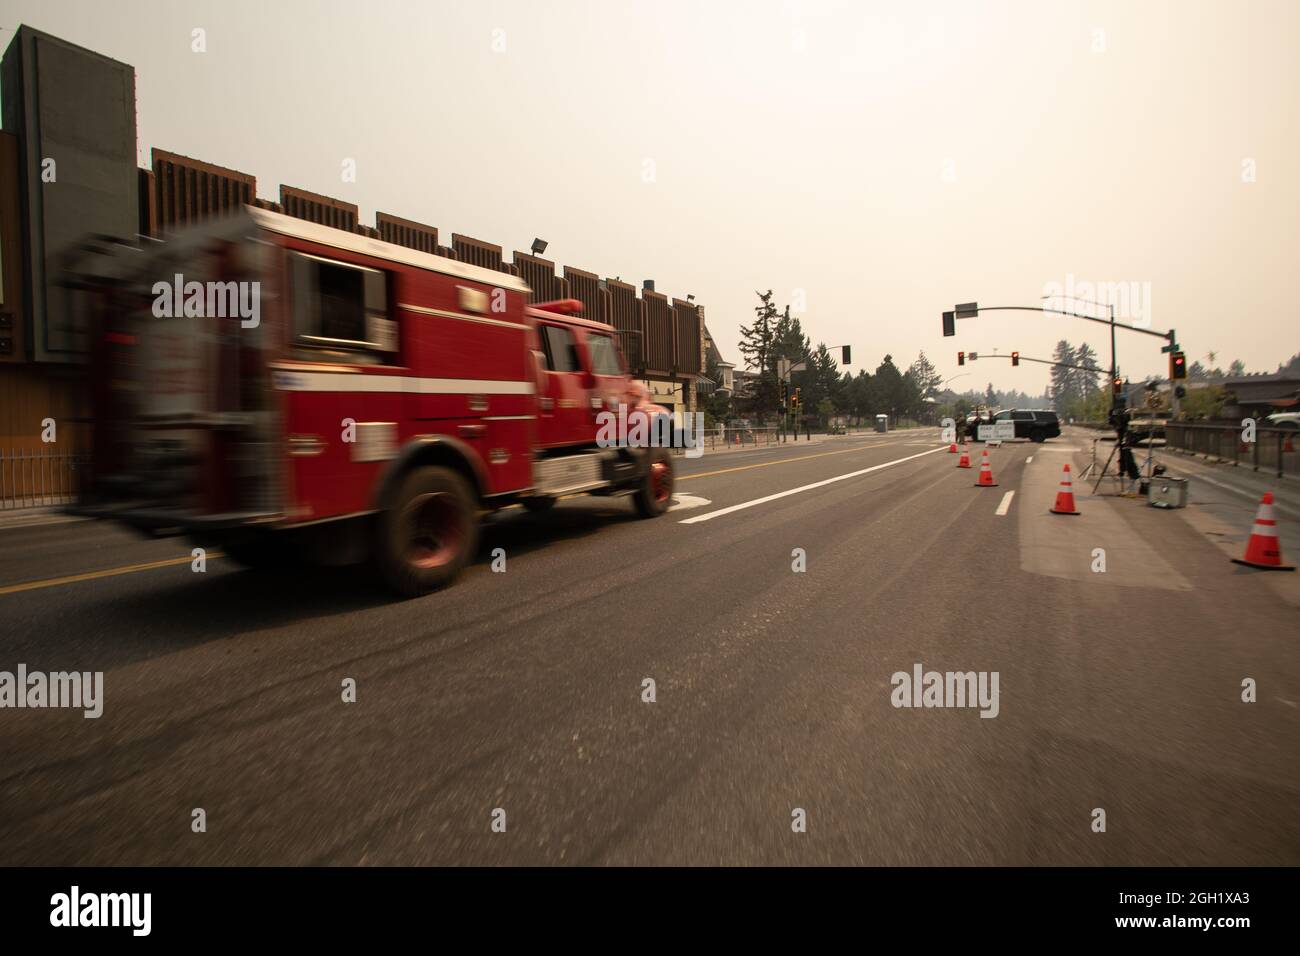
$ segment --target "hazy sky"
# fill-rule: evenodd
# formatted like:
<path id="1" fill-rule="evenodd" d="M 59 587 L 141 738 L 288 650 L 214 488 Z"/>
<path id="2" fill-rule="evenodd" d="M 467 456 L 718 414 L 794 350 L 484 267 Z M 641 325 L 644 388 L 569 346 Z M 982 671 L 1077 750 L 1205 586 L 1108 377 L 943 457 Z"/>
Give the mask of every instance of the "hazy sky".
<path id="1" fill-rule="evenodd" d="M 807 302 L 802 318 L 814 341 L 854 345 L 855 366 L 874 367 L 887 351 L 904 367 L 923 348 L 945 376 L 957 374 L 957 349 L 1048 357 L 1057 339 L 1086 340 L 1109 362 L 1106 329 L 1077 320 L 1014 312 L 961 321 L 957 338 L 942 338 L 939 313 L 957 301 L 1033 305 L 1054 285 L 1121 284 L 1153 328 L 1176 327 L 1188 357 L 1270 371 L 1300 348 L 1300 184 L 1300 3 L 1294 2 L 776 2 L 702 0 L 639 2 L 249 2 L 0 0 L 0 43 L 23 21 L 136 67 L 141 166 L 154 146 L 251 172 L 269 199 L 282 181 L 358 203 L 367 224 L 377 209 L 501 244 L 510 252 L 541 236 L 558 262 L 637 282 L 650 277 L 669 295 L 695 294 L 726 357 L 737 362 L 738 326 L 751 318 L 756 289 L 773 288 L 780 302 Z M 980 361 L 952 387 L 1044 388 L 1048 368 Z M 1156 338 L 1120 332 L 1119 365 L 1134 378 L 1166 368 Z M 205 29 L 207 53 L 191 52 L 193 29 Z M 356 159 L 356 183 L 341 181 L 346 158 Z"/>

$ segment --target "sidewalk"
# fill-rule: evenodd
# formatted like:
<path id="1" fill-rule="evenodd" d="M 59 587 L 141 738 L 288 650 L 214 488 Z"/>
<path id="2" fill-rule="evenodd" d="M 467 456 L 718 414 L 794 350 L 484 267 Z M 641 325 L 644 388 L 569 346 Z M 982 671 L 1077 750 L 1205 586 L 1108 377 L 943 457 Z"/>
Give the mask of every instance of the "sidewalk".
<path id="1" fill-rule="evenodd" d="M 1155 463 L 1165 466 L 1167 476 L 1188 479 L 1188 507 L 1170 513 L 1178 515 L 1218 548 L 1224 557 L 1225 572 L 1267 575 L 1271 585 L 1285 600 L 1300 607 L 1300 572 L 1276 573 L 1246 569 L 1231 565 L 1230 559 L 1242 557 L 1263 494 L 1271 490 L 1274 494 L 1278 536 L 1284 560 L 1292 566 L 1300 562 L 1300 482 L 1230 464 L 1216 464 L 1157 446 L 1153 451 Z M 1076 485 L 1076 496 L 1082 490 L 1086 501 L 1097 500 L 1112 485 L 1109 478 L 1101 484 L 1097 499 L 1091 496 L 1092 480 Z M 1139 449 L 1138 464 L 1145 466 L 1145 449 Z M 1147 507 L 1141 499 L 1128 499 L 1138 507 Z M 1085 465 L 1091 452 L 1085 451 L 1080 458 Z"/>
<path id="2" fill-rule="evenodd" d="M 0 511 L 0 530 L 50 524 L 58 524 L 89 520 L 91 519 L 63 514 L 61 506 L 39 506 Z"/>

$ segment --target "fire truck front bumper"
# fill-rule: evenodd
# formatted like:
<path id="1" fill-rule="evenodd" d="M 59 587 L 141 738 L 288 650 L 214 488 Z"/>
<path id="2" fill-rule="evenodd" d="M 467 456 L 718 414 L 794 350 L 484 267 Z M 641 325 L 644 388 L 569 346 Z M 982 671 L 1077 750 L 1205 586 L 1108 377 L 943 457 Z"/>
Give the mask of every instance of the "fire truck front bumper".
<path id="1" fill-rule="evenodd" d="M 257 525 L 272 525 L 284 519 L 284 514 L 276 512 L 235 512 L 216 514 L 202 514 L 180 509 L 144 506 L 133 503 L 112 502 L 108 503 L 78 503 L 63 509 L 67 514 L 116 521 L 155 537 L 161 537 L 185 534 L 200 534 L 225 531 Z"/>

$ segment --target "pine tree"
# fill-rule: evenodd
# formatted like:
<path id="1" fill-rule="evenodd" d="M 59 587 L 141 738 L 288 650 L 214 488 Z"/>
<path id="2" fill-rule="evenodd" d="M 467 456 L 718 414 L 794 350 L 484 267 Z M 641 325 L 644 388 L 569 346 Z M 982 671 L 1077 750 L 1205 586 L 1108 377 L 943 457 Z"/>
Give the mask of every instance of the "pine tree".
<path id="1" fill-rule="evenodd" d="M 775 410 L 779 403 L 779 392 L 775 372 L 775 328 L 778 318 L 776 307 L 772 302 L 773 292 L 769 290 L 765 293 L 756 293 L 760 299 L 760 305 L 755 307 L 756 317 L 752 325 L 740 327 L 741 339 L 739 350 L 747 365 L 758 373 L 758 377 L 754 382 L 750 400 L 755 413 L 763 421 L 767 414 Z"/>
<path id="2" fill-rule="evenodd" d="M 1075 353 L 1075 364 L 1091 369 L 1096 369 L 1095 373 L 1077 370 L 1077 378 L 1080 396 L 1085 405 L 1090 405 L 1093 399 L 1102 389 L 1098 380 L 1101 370 L 1097 363 L 1096 352 L 1086 343 L 1082 343 Z"/>
<path id="3" fill-rule="evenodd" d="M 1075 370 L 1066 366 L 1078 364 L 1076 351 L 1067 340 L 1062 339 L 1058 342 L 1053 354 L 1053 361 L 1062 364 L 1054 365 L 1051 372 L 1051 395 L 1054 407 L 1059 414 L 1067 414 L 1071 404 L 1081 397 L 1080 382 Z"/>

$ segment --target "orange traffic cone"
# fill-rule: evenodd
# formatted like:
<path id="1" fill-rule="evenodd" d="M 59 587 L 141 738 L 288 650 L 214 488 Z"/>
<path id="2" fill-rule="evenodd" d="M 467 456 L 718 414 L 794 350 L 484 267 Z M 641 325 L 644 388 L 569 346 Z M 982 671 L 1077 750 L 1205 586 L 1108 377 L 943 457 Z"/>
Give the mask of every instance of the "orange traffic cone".
<path id="1" fill-rule="evenodd" d="M 1076 508 L 1072 488 L 1070 473 L 1070 466 L 1066 462 L 1063 472 L 1054 506 L 1050 509 L 1050 513 L 1068 515 L 1078 515 L 1081 513 Z"/>
<path id="2" fill-rule="evenodd" d="M 1241 559 L 1232 559 L 1234 563 L 1265 570 L 1295 571 L 1295 567 L 1282 564 L 1280 544 L 1277 533 L 1272 492 L 1267 492 L 1262 497 L 1246 548 L 1245 558 Z"/>
<path id="3" fill-rule="evenodd" d="M 980 468 L 980 472 L 976 486 L 979 487 L 997 487 L 997 483 L 993 481 L 990 462 L 987 449 L 983 451 Z"/>
<path id="4" fill-rule="evenodd" d="M 969 453 L 963 446 L 957 467 L 968 469 L 972 467 L 970 462 Z"/>
<path id="5" fill-rule="evenodd" d="M 957 445 L 955 441 L 950 444 L 949 453 L 957 453 L 958 451 Z"/>

